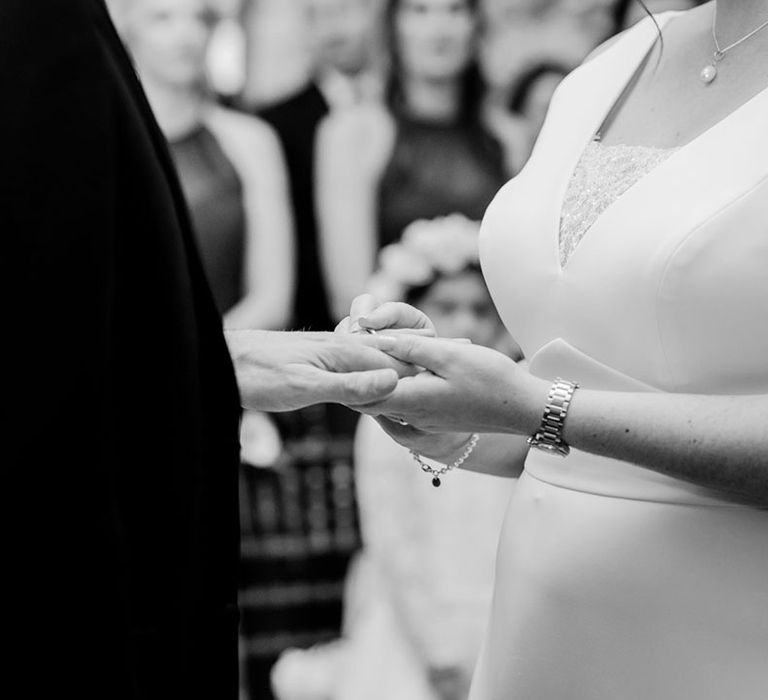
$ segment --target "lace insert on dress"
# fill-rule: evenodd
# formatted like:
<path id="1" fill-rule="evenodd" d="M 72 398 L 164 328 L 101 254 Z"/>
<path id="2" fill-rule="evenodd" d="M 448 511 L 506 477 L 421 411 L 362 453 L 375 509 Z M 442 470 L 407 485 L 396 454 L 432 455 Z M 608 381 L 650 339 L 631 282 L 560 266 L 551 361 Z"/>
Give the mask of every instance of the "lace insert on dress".
<path id="1" fill-rule="evenodd" d="M 580 241 L 599 216 L 620 196 L 645 175 L 669 157 L 678 148 L 663 148 L 620 144 L 604 145 L 597 139 L 588 144 L 579 161 L 568 185 L 561 212 L 559 242 L 560 265 L 564 268 Z"/>

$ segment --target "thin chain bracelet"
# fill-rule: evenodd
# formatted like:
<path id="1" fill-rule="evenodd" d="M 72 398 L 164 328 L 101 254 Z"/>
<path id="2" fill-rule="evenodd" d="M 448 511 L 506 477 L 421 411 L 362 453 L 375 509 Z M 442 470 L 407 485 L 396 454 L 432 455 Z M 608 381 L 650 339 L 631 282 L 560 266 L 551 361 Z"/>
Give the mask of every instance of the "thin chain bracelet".
<path id="1" fill-rule="evenodd" d="M 440 477 L 449 471 L 462 465 L 473 451 L 478 442 L 480 437 L 478 433 L 473 433 L 470 438 L 464 451 L 459 458 L 449 465 L 444 464 L 439 467 L 435 467 L 423 461 L 422 456 L 413 450 L 409 450 L 411 455 L 424 472 L 432 474 L 432 485 L 438 488 L 441 484 Z"/>

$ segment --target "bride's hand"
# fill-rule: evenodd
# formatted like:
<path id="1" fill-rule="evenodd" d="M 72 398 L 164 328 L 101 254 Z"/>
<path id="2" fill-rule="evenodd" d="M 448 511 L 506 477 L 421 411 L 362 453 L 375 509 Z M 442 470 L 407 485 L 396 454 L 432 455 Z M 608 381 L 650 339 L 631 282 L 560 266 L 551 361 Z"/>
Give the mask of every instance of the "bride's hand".
<path id="1" fill-rule="evenodd" d="M 336 328 L 336 332 L 343 333 L 373 331 L 391 334 L 406 333 L 417 335 L 436 336 L 435 328 L 428 316 L 416 308 L 407 304 L 398 302 L 388 302 L 381 304 L 371 295 L 363 294 L 353 300 L 350 310 L 350 315 L 341 321 Z M 449 461 L 452 456 L 469 438 L 471 434 L 463 433 L 446 433 L 426 432 L 398 419 L 398 416 L 376 415 L 375 419 L 386 433 L 395 441 L 407 448 L 435 459 Z M 365 407 L 351 407 L 365 412 Z M 422 370 L 414 366 L 414 374 Z"/>
<path id="2" fill-rule="evenodd" d="M 422 367 L 426 370 L 414 376 L 401 378 L 394 392 L 383 400 L 359 408 L 367 414 L 399 417 L 415 429 L 425 432 L 475 432 L 532 434 L 538 429 L 549 388 L 549 382 L 533 376 L 505 355 L 485 347 L 439 339 L 402 334 L 398 336 L 374 336 L 377 347 L 406 363 Z"/>
<path id="3" fill-rule="evenodd" d="M 416 335 L 437 336 L 434 325 L 428 316 L 413 306 L 400 302 L 387 302 L 380 304 L 375 298 L 368 294 L 364 294 L 355 298 L 351 304 L 350 315 L 341 321 L 336 328 L 336 332 L 383 331 L 392 331 L 409 332 Z"/>

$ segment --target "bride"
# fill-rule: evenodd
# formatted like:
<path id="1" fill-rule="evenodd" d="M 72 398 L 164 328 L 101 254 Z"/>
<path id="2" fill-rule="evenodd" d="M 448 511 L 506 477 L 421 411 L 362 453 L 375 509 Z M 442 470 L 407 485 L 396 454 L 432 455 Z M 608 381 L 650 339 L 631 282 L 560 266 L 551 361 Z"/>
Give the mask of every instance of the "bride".
<path id="1" fill-rule="evenodd" d="M 418 335 L 386 334 L 388 328 L 431 328 L 430 319 L 412 307 L 360 297 L 353 304 L 348 325 L 378 332 L 373 341 L 394 356 L 428 370 L 402 380 L 389 399 L 363 407 L 423 465 L 437 459 L 444 489 L 451 489 L 450 466 L 497 472 L 513 451 L 525 464 L 500 536 L 493 607 L 471 694 L 472 700 L 680 700 L 758 700 L 768 693 L 768 182 L 768 0 L 716 0 L 691 10 L 649 17 L 602 48 L 560 84 L 528 166 L 499 192 L 485 215 L 481 235 L 482 268 L 500 313 L 530 362 L 527 370 L 488 348 Z M 519 437 L 502 453 L 486 433 L 508 433 Z"/>

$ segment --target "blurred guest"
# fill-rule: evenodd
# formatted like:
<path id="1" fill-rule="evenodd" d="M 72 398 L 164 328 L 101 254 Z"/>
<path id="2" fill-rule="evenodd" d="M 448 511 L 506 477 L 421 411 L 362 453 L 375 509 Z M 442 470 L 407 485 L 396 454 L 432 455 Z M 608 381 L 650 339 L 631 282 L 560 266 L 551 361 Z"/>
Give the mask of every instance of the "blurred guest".
<path id="1" fill-rule="evenodd" d="M 215 18 L 208 0 L 113 0 L 124 38 L 129 47 L 153 109 L 170 145 L 190 209 L 201 255 L 219 312 L 223 315 L 226 328 L 279 328 L 288 326 L 293 287 L 293 237 L 287 179 L 279 143 L 269 126 L 262 121 L 218 106 L 206 86 L 206 52 Z"/>
<path id="2" fill-rule="evenodd" d="M 529 122 L 533 135 L 537 134 L 542 125 L 553 94 L 557 86 L 570 69 L 564 65 L 553 62 L 544 62 L 534 66 L 522 74 L 512 89 L 509 102 L 509 111 L 522 116 Z"/>
<path id="3" fill-rule="evenodd" d="M 328 310 L 327 295 L 318 260 L 317 229 L 313 179 L 316 129 L 330 110 L 351 105 L 359 101 L 375 100 L 380 96 L 381 84 L 376 72 L 377 44 L 375 40 L 377 11 L 377 0 L 308 0 L 308 20 L 314 55 L 315 69 L 310 81 L 298 92 L 275 104 L 266 107 L 256 104 L 245 104 L 249 111 L 258 112 L 278 133 L 288 166 L 297 237 L 297 284 L 292 317 L 292 327 L 320 330 L 332 327 L 331 315 Z"/>
<path id="4" fill-rule="evenodd" d="M 523 76 L 543 63 L 557 63 L 574 69 L 593 48 L 614 32 L 613 6 L 616 0 L 483 0 L 484 17 L 488 28 L 482 47 L 482 60 L 484 72 L 489 82 L 492 99 L 503 109 L 510 99 L 513 88 Z"/>
<path id="5" fill-rule="evenodd" d="M 521 143 L 519 147 L 521 161 L 520 168 L 524 163 L 530 154 L 539 132 L 544 122 L 548 107 L 555 90 L 560 82 L 570 70 L 563 64 L 552 61 L 533 65 L 519 76 L 511 89 L 507 107 L 509 111 L 518 121 L 522 134 Z"/>
<path id="6" fill-rule="evenodd" d="M 239 0 L 237 9 L 244 40 L 243 63 L 243 81 L 239 95 L 239 104 L 255 109 L 259 106 L 274 104 L 299 91 L 310 79 L 314 60 L 308 23 L 307 0 Z"/>
<path id="7" fill-rule="evenodd" d="M 362 417 L 356 437 L 355 463 L 364 549 L 349 596 L 359 608 L 349 612 L 350 659 L 347 673 L 337 699 L 465 700 L 490 608 L 496 546 L 512 484 L 493 477 L 459 469 L 444 475 L 445 486 L 437 491 L 406 449 L 393 442 L 372 418 Z M 520 350 L 503 328 L 480 272 L 477 248 L 478 224 L 458 215 L 410 224 L 399 243 L 381 250 L 380 265 L 368 288 L 381 301 L 406 301 L 423 310 L 433 320 L 438 336 L 469 338 L 474 344 L 512 349 L 514 359 L 521 359 Z"/>
<path id="8" fill-rule="evenodd" d="M 559 0 L 558 13 L 562 15 L 565 21 L 572 23 L 574 32 L 583 40 L 587 51 L 591 50 L 610 37 L 617 31 L 614 25 L 614 9 L 618 0 Z"/>
<path id="9" fill-rule="evenodd" d="M 382 84 L 379 61 L 378 20 L 378 0 L 309 0 L 310 29 L 315 50 L 316 70 L 315 80 L 329 106 L 334 109 L 381 98 Z"/>
<path id="10" fill-rule="evenodd" d="M 572 70 L 598 45 L 645 16 L 643 5 L 635 0 L 481 0 L 488 29 L 482 48 L 483 69 L 488 81 L 493 99 L 500 105 L 509 103 L 517 86 L 543 65 L 552 63 Z M 650 0 L 644 4 L 654 13 L 670 9 L 685 9 L 697 4 L 701 4 L 702 0 Z"/>
<path id="11" fill-rule="evenodd" d="M 646 13 L 642 5 L 636 0 L 618 0 L 615 4 L 615 13 L 614 17 L 615 25 L 615 31 L 620 31 L 632 26 L 645 17 Z M 702 4 L 707 0 L 645 0 L 644 4 L 651 13 L 659 13 L 671 10 L 686 10 Z"/>
<path id="12" fill-rule="evenodd" d="M 197 243 L 218 310 L 227 328 L 284 328 L 289 325 L 294 282 L 294 243 L 287 174 L 279 142 L 270 126 L 258 118 L 218 106 L 206 80 L 206 55 L 216 18 L 208 0 L 113 0 L 117 20 L 135 62 L 148 98 L 169 145 L 190 210 Z M 245 411 L 241 421 L 241 460 L 248 465 L 271 465 L 278 458 L 281 442 L 271 417 L 261 412 Z M 249 685 L 249 673 L 241 673 L 243 685 Z M 247 466 L 241 469 L 240 481 L 246 479 Z"/>
<path id="13" fill-rule="evenodd" d="M 552 8 L 558 6 L 561 0 L 482 0 L 483 11 L 496 22 L 503 21 L 516 22 L 522 17 L 536 17 L 540 18 L 546 16 Z"/>
<path id="14" fill-rule="evenodd" d="M 359 544 L 352 466 L 352 435 L 358 416 L 343 406 L 325 404 L 274 416 L 284 448 L 272 469 L 248 469 L 241 474 L 242 532 L 242 600 L 246 674 L 253 699 L 269 699 L 269 671 L 280 652 L 288 645 L 308 646 L 338 636 L 341 623 L 343 581 L 350 557 Z M 324 330 L 333 327 L 318 259 L 313 177 L 316 127 L 329 110 L 346 107 L 357 99 L 376 99 L 380 88 L 375 75 L 376 43 L 376 0 L 308 0 L 306 18 L 312 38 L 315 68 L 310 80 L 298 93 L 266 108 L 251 99 L 250 91 L 243 96 L 243 106 L 266 120 L 277 131 L 288 167 L 296 231 L 296 289 L 290 322 L 293 328 Z M 255 23 L 265 19 L 251 3 L 246 8 L 245 24 L 253 30 Z"/>
<path id="15" fill-rule="evenodd" d="M 477 220 L 507 175 L 506 133 L 492 133 L 482 114 L 484 92 L 476 58 L 478 23 L 476 2 L 469 0 L 388 0 L 385 12 L 385 27 L 391 53 L 386 105 L 370 104 L 332 114 L 321 127 L 317 147 L 317 198 L 324 268 L 334 316 L 342 318 L 352 299 L 370 277 L 377 249 L 398 239 L 406 226 L 416 219 L 437 217 L 457 212 Z"/>

